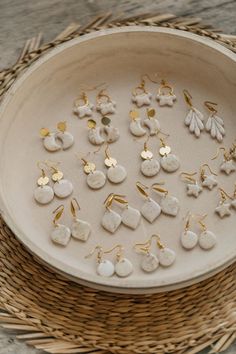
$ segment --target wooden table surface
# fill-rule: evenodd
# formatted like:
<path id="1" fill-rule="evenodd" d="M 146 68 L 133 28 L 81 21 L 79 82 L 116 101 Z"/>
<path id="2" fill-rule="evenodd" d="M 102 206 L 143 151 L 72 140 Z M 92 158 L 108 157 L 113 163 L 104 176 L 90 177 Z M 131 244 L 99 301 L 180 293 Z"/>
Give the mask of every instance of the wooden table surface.
<path id="1" fill-rule="evenodd" d="M 0 68 L 11 65 L 17 57 L 25 41 L 43 31 L 44 40 L 47 41 L 52 39 L 69 24 L 73 22 L 85 23 L 92 17 L 103 12 L 110 11 L 115 14 L 120 14 L 125 12 L 130 15 L 142 12 L 159 11 L 165 13 L 173 13 L 179 16 L 190 16 L 199 17 L 211 24 L 216 28 L 220 28 L 226 33 L 236 34 L 236 0 L 155 0 L 63 0 L 0 0 Z M 42 352 L 36 350 L 28 347 L 24 344 L 14 339 L 14 334 L 0 329 L 0 354 L 42 354 Z M 227 354 L 236 354 L 236 342 L 232 347 L 225 352 Z M 206 349 L 202 354 L 208 352 Z"/>

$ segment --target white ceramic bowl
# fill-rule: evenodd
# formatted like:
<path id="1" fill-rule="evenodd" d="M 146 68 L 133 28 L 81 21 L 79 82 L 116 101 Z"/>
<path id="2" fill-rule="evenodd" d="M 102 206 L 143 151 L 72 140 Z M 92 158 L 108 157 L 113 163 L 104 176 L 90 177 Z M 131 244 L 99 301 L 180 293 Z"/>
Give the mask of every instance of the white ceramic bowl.
<path id="1" fill-rule="evenodd" d="M 162 130 L 170 134 L 169 143 L 174 151 L 181 159 L 181 171 L 196 171 L 202 163 L 209 162 L 219 145 L 205 132 L 198 141 L 188 131 L 183 122 L 187 111 L 181 90 L 187 89 L 191 92 L 195 106 L 207 115 L 203 102 L 208 99 L 218 103 L 219 113 L 224 119 L 226 130 L 224 145 L 229 146 L 236 136 L 235 113 L 236 109 L 235 96 L 236 73 L 235 54 L 209 39 L 181 31 L 150 27 L 129 27 L 100 31 L 80 37 L 59 46 L 37 60 L 12 86 L 1 105 L 0 118 L 0 191 L 2 215 L 12 230 L 28 249 L 51 267 L 80 283 L 111 291 L 134 293 L 145 293 L 170 290 L 188 285 L 208 277 L 233 262 L 236 255 L 235 210 L 230 218 L 221 220 L 213 213 L 218 201 L 218 193 L 205 191 L 197 200 L 186 197 L 184 182 L 180 181 L 179 172 L 171 175 L 161 172 L 157 178 L 147 179 L 139 173 L 140 159 L 139 155 L 144 140 L 135 140 L 128 132 L 128 113 L 131 108 L 131 90 L 138 84 L 141 74 L 147 73 L 152 77 L 156 72 L 159 78 L 165 78 L 173 85 L 178 100 L 173 108 L 159 108 L 154 98 L 151 105 L 156 108 L 157 116 L 161 123 Z M 114 125 L 119 126 L 121 133 L 121 139 L 111 146 L 111 153 L 127 168 L 128 178 L 123 184 L 113 187 L 108 181 L 104 189 L 95 192 L 88 189 L 85 176 L 75 153 L 84 154 L 94 149 L 87 141 L 86 121 L 77 119 L 72 113 L 74 99 L 79 93 L 81 86 L 92 86 L 106 81 L 110 95 L 117 103 L 117 112 L 113 119 Z M 38 206 L 32 197 L 39 173 L 36 162 L 45 159 L 59 160 L 66 177 L 73 182 L 76 196 L 81 204 L 80 218 L 90 221 L 93 231 L 88 242 L 84 244 L 72 240 L 66 249 L 54 246 L 49 237 L 52 226 L 52 212 L 62 201 L 55 200 L 47 206 Z M 177 196 L 181 203 L 181 210 L 177 218 L 172 218 L 162 215 L 152 226 L 143 220 L 136 232 L 122 226 L 114 236 L 101 229 L 100 222 L 104 211 L 103 202 L 109 192 L 126 194 L 131 205 L 140 208 L 143 201 L 136 191 L 134 183 L 138 180 L 149 185 L 155 181 L 165 180 L 170 193 Z M 132 261 L 135 271 L 130 277 L 123 279 L 117 277 L 103 278 L 97 275 L 95 258 L 84 259 L 85 255 L 98 243 L 107 248 L 119 243 L 124 245 L 127 257 Z M 160 233 L 165 244 L 176 251 L 177 257 L 175 264 L 167 269 L 160 268 L 152 274 L 144 274 L 140 269 L 140 256 L 134 253 L 132 248 L 135 243 L 145 241 L 152 233 Z M 182 249 L 179 240 L 183 225 L 183 217 L 189 209 L 194 213 L 208 213 L 207 225 L 217 236 L 217 246 L 211 251 L 203 251 L 199 247 L 189 252 Z M 44 126 L 52 129 L 59 120 L 67 120 L 69 129 L 76 138 L 75 146 L 68 151 L 51 154 L 44 150 L 39 135 L 39 129 Z M 228 177 L 218 174 L 219 184 L 231 193 L 235 179 L 235 173 Z M 95 156 L 96 168 L 105 170 L 102 153 Z M 62 222 L 70 226 L 69 200 L 65 200 L 66 212 Z M 157 154 L 159 141 L 152 139 L 149 147 Z M 158 86 L 147 81 L 147 88 L 155 95 Z M 220 159 L 210 162 L 213 169 L 218 171 Z M 88 92 L 89 97 L 94 103 L 96 92 Z M 141 115 L 145 115 L 145 109 L 140 109 Z"/>

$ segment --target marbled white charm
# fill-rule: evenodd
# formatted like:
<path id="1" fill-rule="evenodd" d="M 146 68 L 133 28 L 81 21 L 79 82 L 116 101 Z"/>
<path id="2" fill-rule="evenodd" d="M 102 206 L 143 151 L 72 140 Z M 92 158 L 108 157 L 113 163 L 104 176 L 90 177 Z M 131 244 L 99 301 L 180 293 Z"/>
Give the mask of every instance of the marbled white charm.
<path id="1" fill-rule="evenodd" d="M 159 264 L 159 261 L 157 257 L 152 253 L 148 253 L 142 256 L 141 267 L 142 270 L 148 273 L 150 273 L 154 271 L 158 268 Z"/>
<path id="2" fill-rule="evenodd" d="M 140 137 L 146 134 L 146 130 L 142 127 L 142 123 L 140 117 L 139 119 L 139 114 L 138 112 L 133 110 L 132 112 L 131 110 L 129 116 L 130 114 L 131 121 L 129 127 L 131 134 L 137 137 Z"/>
<path id="3" fill-rule="evenodd" d="M 199 244 L 201 248 L 205 250 L 209 250 L 213 248 L 216 244 L 216 237 L 214 233 L 210 231 L 206 230 L 202 232 L 199 237 Z"/>
<path id="4" fill-rule="evenodd" d="M 180 240 L 183 247 L 184 248 L 188 250 L 190 250 L 194 248 L 197 245 L 198 241 L 198 235 L 194 232 L 189 230 L 185 230 L 181 235 L 181 236 Z"/>
<path id="5" fill-rule="evenodd" d="M 104 229 L 105 229 L 111 233 L 115 233 L 119 226 L 120 226 L 122 219 L 120 215 L 114 211 L 109 209 L 107 209 L 104 214 L 101 223 Z"/>
<path id="6" fill-rule="evenodd" d="M 141 208 L 141 213 L 146 220 L 151 223 L 153 223 L 158 217 L 161 213 L 161 208 L 159 204 L 152 199 L 150 198 L 148 198 L 144 203 Z"/>
<path id="7" fill-rule="evenodd" d="M 136 209 L 131 207 L 129 206 L 130 205 L 126 206 L 121 215 L 122 223 L 128 227 L 134 230 L 137 228 L 140 222 L 141 216 L 140 212 Z"/>
<path id="8" fill-rule="evenodd" d="M 115 268 L 113 263 L 109 260 L 102 260 L 98 263 L 97 268 L 97 274 L 103 277 L 111 277 L 115 272 Z"/>
<path id="9" fill-rule="evenodd" d="M 59 245 L 63 246 L 67 246 L 67 245 L 69 242 L 71 237 L 71 233 L 70 229 L 66 226 L 61 224 L 56 224 L 56 226 L 55 227 L 51 233 L 51 238 L 53 242 Z"/>

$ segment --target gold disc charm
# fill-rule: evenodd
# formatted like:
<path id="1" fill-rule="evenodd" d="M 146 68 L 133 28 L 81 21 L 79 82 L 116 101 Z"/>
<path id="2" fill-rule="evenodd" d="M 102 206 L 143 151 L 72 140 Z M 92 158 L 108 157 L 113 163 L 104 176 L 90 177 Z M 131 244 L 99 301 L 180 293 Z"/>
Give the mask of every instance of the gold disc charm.
<path id="1" fill-rule="evenodd" d="M 113 167 L 117 165 L 117 160 L 115 158 L 109 157 L 105 159 L 104 162 L 107 167 L 112 167 L 113 165 Z"/>
<path id="2" fill-rule="evenodd" d="M 161 156 L 165 156 L 169 154 L 171 151 L 171 150 L 170 146 L 165 145 L 167 146 L 162 146 L 159 151 L 159 152 Z"/>
<path id="3" fill-rule="evenodd" d="M 49 178 L 46 176 L 41 176 L 38 180 L 37 182 L 38 186 L 44 186 L 48 184 L 49 182 Z"/>
<path id="4" fill-rule="evenodd" d="M 86 164 L 84 166 L 84 172 L 87 174 L 89 174 L 95 171 L 96 169 L 96 165 L 94 163 L 90 162 L 86 162 Z"/>
<path id="5" fill-rule="evenodd" d="M 145 160 L 154 158 L 153 157 L 153 153 L 151 151 L 147 150 L 143 150 L 140 155 L 141 155 L 141 157 Z"/>
<path id="6" fill-rule="evenodd" d="M 54 173 L 53 172 L 52 179 L 54 182 L 60 181 L 63 177 L 63 172 L 62 171 L 58 171 Z"/>

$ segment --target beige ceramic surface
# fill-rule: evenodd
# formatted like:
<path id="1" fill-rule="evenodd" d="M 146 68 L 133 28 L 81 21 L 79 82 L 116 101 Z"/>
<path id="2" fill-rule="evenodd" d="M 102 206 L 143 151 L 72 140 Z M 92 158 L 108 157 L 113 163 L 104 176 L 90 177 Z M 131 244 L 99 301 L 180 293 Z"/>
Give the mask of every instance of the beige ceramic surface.
<path id="1" fill-rule="evenodd" d="M 0 162 L 1 178 L 0 182 L 1 208 L 4 218 L 20 240 L 35 254 L 45 262 L 76 281 L 111 291 L 132 292 L 144 292 L 159 291 L 176 288 L 201 280 L 234 261 L 236 254 L 235 213 L 232 209 L 232 217 L 221 220 L 213 213 L 218 200 L 218 192 L 205 190 L 197 200 L 185 196 L 185 184 L 180 181 L 179 172 L 168 175 L 162 171 L 158 176 L 150 179 L 144 177 L 139 173 L 140 159 L 139 155 L 144 139 L 133 139 L 128 130 L 128 111 L 133 107 L 131 103 L 131 90 L 139 82 L 140 74 L 147 73 L 152 76 L 155 72 L 167 79 L 174 85 L 177 101 L 173 108 L 159 108 L 157 102 L 153 98 L 152 105 L 156 110 L 163 131 L 170 133 L 168 142 L 181 160 L 181 171 L 196 171 L 203 162 L 209 162 L 219 145 L 204 132 L 199 140 L 192 137 L 183 123 L 187 110 L 182 94 L 182 89 L 186 88 L 193 94 L 195 106 L 202 111 L 207 119 L 207 112 L 202 105 L 205 99 L 219 102 L 219 115 L 225 119 L 226 135 L 224 142 L 228 147 L 236 137 L 235 114 L 236 109 L 235 96 L 236 72 L 235 55 L 212 41 L 187 33 L 166 29 L 134 27 L 119 29 L 105 30 L 78 38 L 55 49 L 38 61 L 15 83 L 1 106 L 0 121 Z M 86 120 L 79 120 L 72 113 L 73 101 L 78 94 L 81 85 L 92 86 L 106 81 L 112 97 L 117 103 L 117 112 L 112 118 L 115 126 L 119 126 L 121 137 L 119 141 L 111 146 L 111 152 L 128 171 L 128 178 L 123 184 L 114 186 L 108 182 L 104 188 L 98 191 L 92 191 L 87 187 L 81 164 L 76 157 L 76 153 L 86 153 L 94 149 L 87 141 Z M 32 197 L 39 171 L 36 166 L 37 160 L 50 159 L 62 162 L 61 166 L 67 178 L 74 183 L 74 193 L 81 205 L 80 218 L 91 222 L 93 231 L 87 244 L 72 240 L 66 248 L 57 247 L 50 240 L 52 212 L 61 202 L 57 198 L 48 206 L 38 206 Z M 163 215 L 152 225 L 143 220 L 139 228 L 133 231 L 122 225 L 115 235 L 111 235 L 99 226 L 104 210 L 102 203 L 109 192 L 126 194 L 131 206 L 141 207 L 143 200 L 135 189 L 135 180 L 139 180 L 149 185 L 154 182 L 165 180 L 170 193 L 178 197 L 182 206 L 178 217 L 174 218 Z M 126 255 L 133 263 L 135 271 L 131 276 L 125 279 L 114 277 L 106 279 L 96 275 L 95 268 L 95 257 L 87 260 L 83 257 L 98 243 L 106 248 L 122 242 L 126 250 Z M 152 274 L 144 274 L 139 267 L 140 257 L 132 249 L 135 242 L 143 242 L 149 235 L 159 232 L 166 245 L 175 250 L 177 257 L 175 264 L 167 269 L 160 268 Z M 197 247 L 192 251 L 186 251 L 181 248 L 179 240 L 183 225 L 182 218 L 189 209 L 194 213 L 208 213 L 207 223 L 210 230 L 217 234 L 218 245 L 211 251 L 204 251 Z M 48 153 L 43 148 L 38 132 L 43 125 L 53 129 L 59 120 L 68 120 L 68 130 L 74 134 L 76 141 L 74 147 L 65 152 Z M 235 179 L 235 173 L 228 177 L 222 174 L 218 176 L 219 184 L 231 193 Z M 66 214 L 60 222 L 70 225 L 69 198 L 65 202 Z M 98 169 L 105 170 L 102 153 L 96 155 L 94 160 Z M 151 149 L 157 154 L 158 140 L 153 137 L 150 142 Z M 158 86 L 148 82 L 147 87 L 155 95 Z M 218 170 L 220 159 L 211 163 L 212 168 Z M 91 92 L 88 97 L 94 102 L 96 92 Z M 146 109 L 141 108 L 140 112 L 143 117 Z M 153 198 L 158 200 L 157 196 L 153 194 Z"/>

